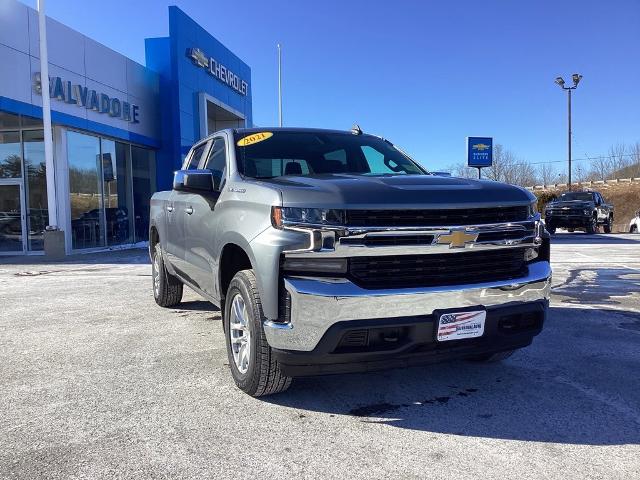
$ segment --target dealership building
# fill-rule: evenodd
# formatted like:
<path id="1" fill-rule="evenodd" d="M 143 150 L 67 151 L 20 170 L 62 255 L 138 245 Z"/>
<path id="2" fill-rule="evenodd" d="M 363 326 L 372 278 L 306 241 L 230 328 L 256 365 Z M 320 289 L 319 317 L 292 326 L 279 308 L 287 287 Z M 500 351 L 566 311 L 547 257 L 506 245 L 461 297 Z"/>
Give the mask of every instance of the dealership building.
<path id="1" fill-rule="evenodd" d="M 66 254 L 128 246 L 148 240 L 149 202 L 152 192 L 170 188 L 173 174 L 194 142 L 220 128 L 252 126 L 251 70 L 245 63 L 177 7 L 169 7 L 169 33 L 167 37 L 145 39 L 145 65 L 141 65 L 53 19 L 46 19 L 49 80 L 40 77 L 38 13 L 17 0 L 1 0 L 0 5 L 0 164 L 0 255 L 43 253 L 45 228 L 49 223 L 47 181 L 42 114 L 42 89 L 48 87 L 51 101 L 56 219 Z"/>

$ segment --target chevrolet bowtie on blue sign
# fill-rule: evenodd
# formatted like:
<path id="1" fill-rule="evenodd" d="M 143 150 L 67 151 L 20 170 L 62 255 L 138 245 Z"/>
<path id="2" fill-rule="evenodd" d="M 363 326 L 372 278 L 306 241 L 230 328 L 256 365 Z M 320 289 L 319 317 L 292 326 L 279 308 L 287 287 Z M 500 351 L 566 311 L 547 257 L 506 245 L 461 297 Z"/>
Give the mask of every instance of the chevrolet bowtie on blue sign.
<path id="1" fill-rule="evenodd" d="M 467 161 L 469 167 L 487 167 L 492 165 L 493 149 L 492 150 L 493 138 L 491 137 L 467 137 Z"/>

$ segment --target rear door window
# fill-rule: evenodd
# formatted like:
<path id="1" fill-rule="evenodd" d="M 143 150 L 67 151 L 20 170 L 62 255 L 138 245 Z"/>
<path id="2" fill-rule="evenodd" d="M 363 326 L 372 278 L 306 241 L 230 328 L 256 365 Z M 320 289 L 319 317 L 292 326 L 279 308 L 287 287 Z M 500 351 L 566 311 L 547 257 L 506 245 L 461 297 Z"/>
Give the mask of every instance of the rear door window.
<path id="1" fill-rule="evenodd" d="M 222 181 L 224 177 L 224 173 L 226 169 L 226 147 L 224 139 L 220 138 L 215 138 L 207 159 L 204 166 L 204 169 L 208 169 L 212 172 L 214 179 L 214 186 L 216 190 L 219 190 L 222 185 Z"/>

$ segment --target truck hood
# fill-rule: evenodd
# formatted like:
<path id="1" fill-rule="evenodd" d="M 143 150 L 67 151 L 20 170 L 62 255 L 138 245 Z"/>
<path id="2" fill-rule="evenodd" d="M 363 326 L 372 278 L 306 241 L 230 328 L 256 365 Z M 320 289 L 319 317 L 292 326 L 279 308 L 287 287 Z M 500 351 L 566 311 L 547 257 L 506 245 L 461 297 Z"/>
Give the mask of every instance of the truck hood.
<path id="1" fill-rule="evenodd" d="M 429 175 L 403 175 L 373 176 L 353 174 L 328 174 L 324 175 L 276 177 L 272 179 L 264 180 L 281 191 L 284 206 L 351 209 L 400 208 L 451 208 L 505 206 L 530 204 L 536 196 L 522 188 L 491 181 L 482 181 L 452 177 L 444 177 Z"/>

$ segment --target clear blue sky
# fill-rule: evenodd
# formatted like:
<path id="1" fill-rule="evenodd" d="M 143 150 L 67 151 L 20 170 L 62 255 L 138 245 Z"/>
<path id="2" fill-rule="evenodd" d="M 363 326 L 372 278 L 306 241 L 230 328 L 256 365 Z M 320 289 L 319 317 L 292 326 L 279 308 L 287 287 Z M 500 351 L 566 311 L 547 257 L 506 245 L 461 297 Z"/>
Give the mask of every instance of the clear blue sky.
<path id="1" fill-rule="evenodd" d="M 168 35 L 168 5 L 176 4 L 252 67 L 254 123 L 264 126 L 277 124 L 277 41 L 283 43 L 284 100 L 284 125 L 307 126 L 347 129 L 357 121 L 365 131 L 386 136 L 433 170 L 464 161 L 464 138 L 468 135 L 489 135 L 526 161 L 535 162 L 566 159 L 566 95 L 552 82 L 556 76 L 579 72 L 585 76 L 574 96 L 574 158 L 606 154 L 610 144 L 640 142 L 640 0 L 523 1 L 507 0 L 407 1 L 401 0 L 378 2 L 360 0 L 288 1 L 117 0 L 47 0 L 48 15 L 144 64 L 144 38 Z M 24 1 L 34 7 L 35 0 Z"/>

